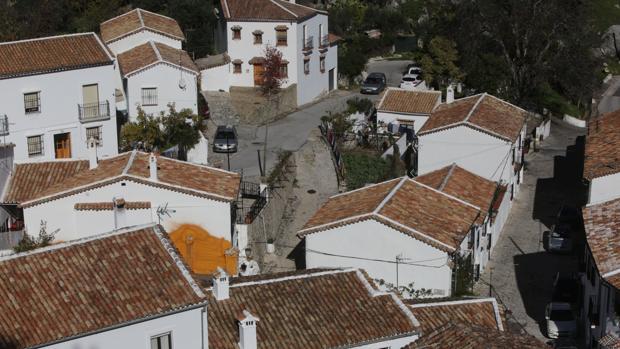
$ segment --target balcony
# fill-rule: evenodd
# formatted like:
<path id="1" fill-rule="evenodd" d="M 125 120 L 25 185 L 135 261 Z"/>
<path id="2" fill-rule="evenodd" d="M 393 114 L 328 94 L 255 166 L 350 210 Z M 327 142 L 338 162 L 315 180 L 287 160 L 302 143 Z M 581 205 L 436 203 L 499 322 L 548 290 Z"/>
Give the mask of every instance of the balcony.
<path id="1" fill-rule="evenodd" d="M 312 36 L 308 36 L 304 41 L 303 51 L 309 52 L 312 51 L 313 47 L 313 38 Z"/>
<path id="2" fill-rule="evenodd" d="M 109 101 L 104 101 L 106 102 L 98 103 L 78 104 L 79 118 L 80 122 L 84 123 L 89 122 L 104 120 L 110 119 L 110 112 Z"/>
<path id="3" fill-rule="evenodd" d="M 7 115 L 0 115 L 0 136 L 4 136 L 9 134 L 9 126 L 8 119 Z"/>
<path id="4" fill-rule="evenodd" d="M 320 38 L 320 44 L 319 46 L 321 50 L 326 50 L 328 49 L 330 44 L 329 41 L 329 36 L 327 33 Z"/>

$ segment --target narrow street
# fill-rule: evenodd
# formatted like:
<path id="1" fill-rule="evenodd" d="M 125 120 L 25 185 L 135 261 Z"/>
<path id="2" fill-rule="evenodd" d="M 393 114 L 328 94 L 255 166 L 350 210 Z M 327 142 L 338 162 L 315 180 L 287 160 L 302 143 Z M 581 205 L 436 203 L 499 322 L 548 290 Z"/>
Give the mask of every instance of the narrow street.
<path id="1" fill-rule="evenodd" d="M 486 296 L 491 294 L 507 307 L 509 327 L 517 331 L 524 331 L 547 342 L 544 315 L 545 307 L 551 298 L 553 281 L 558 271 L 574 271 L 578 269 L 579 255 L 583 250 L 583 242 L 578 244 L 573 255 L 557 255 L 545 251 L 546 237 L 545 232 L 550 229 L 562 205 L 578 206 L 584 205 L 586 190 L 581 180 L 583 161 L 583 136 L 585 130 L 578 129 L 553 120 L 550 137 L 546 139 L 538 152 L 527 155 L 525 177 L 499 241 L 492 255 L 492 259 L 475 288 L 476 294 Z"/>

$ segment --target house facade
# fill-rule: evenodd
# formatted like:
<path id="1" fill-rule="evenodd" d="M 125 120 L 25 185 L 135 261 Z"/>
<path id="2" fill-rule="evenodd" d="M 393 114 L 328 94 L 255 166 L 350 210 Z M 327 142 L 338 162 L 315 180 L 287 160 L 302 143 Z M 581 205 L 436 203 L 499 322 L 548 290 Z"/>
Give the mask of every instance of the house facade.
<path id="1" fill-rule="evenodd" d="M 337 49 L 336 38 L 328 33 L 328 13 L 297 4 L 293 1 L 273 0 L 253 0 L 248 2 L 239 0 L 221 0 L 221 9 L 225 23 L 222 28 L 226 33 L 221 35 L 225 43 L 222 48 L 230 58 L 227 73 L 219 65 L 218 74 L 211 74 L 208 69 L 202 72 L 208 76 L 213 76 L 213 79 L 205 79 L 203 90 L 229 89 L 227 87 L 258 87 L 262 85 L 265 62 L 265 50 L 268 45 L 274 47 L 282 53 L 281 75 L 283 76 L 282 87 L 287 88 L 295 85 L 297 105 L 306 104 L 337 88 Z"/>
<path id="2" fill-rule="evenodd" d="M 419 143 L 417 152 L 418 176 L 453 163 L 457 164 L 467 170 L 490 180 L 500 182 L 507 186 L 510 197 L 515 197 L 523 177 L 523 144 L 525 139 L 527 111 L 493 96 L 483 93 L 440 105 L 432 113 L 430 117 L 418 132 Z"/>
<path id="3" fill-rule="evenodd" d="M 620 143 L 620 111 L 615 111 L 604 115 L 589 122 L 588 127 L 588 132 L 586 136 L 584 170 L 584 179 L 589 182 L 589 190 L 588 203 L 593 204 L 600 203 L 620 197 L 620 150 L 617 148 Z"/>
<path id="4" fill-rule="evenodd" d="M 391 131 L 398 130 L 402 127 L 413 129 L 416 134 L 426 122 L 435 108 L 441 103 L 442 91 L 413 91 L 396 88 L 388 87 L 383 94 L 376 106 L 377 112 L 377 129 L 381 132 L 401 133 Z"/>
<path id="5" fill-rule="evenodd" d="M 207 339 L 206 302 L 205 294 L 176 253 L 162 228 L 152 225 L 122 230 L 0 258 L 0 274 L 3 280 L 14 280 L 2 288 L 0 297 L 13 300 L 0 304 L 1 312 L 12 319 L 0 323 L 0 346 L 14 348 L 126 348 L 202 348 Z M 30 292 L 34 287 L 38 292 Z"/>
<path id="6" fill-rule="evenodd" d="M 95 33 L 85 33 L 0 43 L 0 55 L 7 58 L 0 69 L 0 89 L 5 92 L 0 99 L 0 131 L 3 143 L 14 143 L 14 161 L 49 161 L 55 159 L 88 159 L 87 142 L 90 138 L 97 139 L 97 155 L 102 158 L 116 155 L 118 151 L 115 99 L 115 59 Z"/>
<path id="7" fill-rule="evenodd" d="M 355 267 L 364 268 L 372 278 L 392 287 L 405 287 L 416 290 L 426 289 L 431 297 L 443 297 L 452 295 L 455 287 L 453 274 L 461 256 L 464 261 L 458 268 L 474 273 L 474 267 L 482 262 L 488 246 L 485 230 L 485 214 L 481 208 L 423 183 L 405 177 L 365 187 L 331 197 L 299 231 L 298 236 L 306 241 L 306 264 L 309 268 L 332 267 Z"/>

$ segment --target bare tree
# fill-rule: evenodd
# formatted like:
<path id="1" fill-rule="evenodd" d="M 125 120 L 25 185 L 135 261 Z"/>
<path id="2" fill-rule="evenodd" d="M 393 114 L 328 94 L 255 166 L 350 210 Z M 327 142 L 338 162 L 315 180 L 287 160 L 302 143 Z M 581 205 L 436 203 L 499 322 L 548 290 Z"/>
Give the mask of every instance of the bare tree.
<path id="1" fill-rule="evenodd" d="M 277 114 L 279 103 L 279 95 L 281 91 L 281 86 L 287 74 L 285 72 L 286 67 L 283 63 L 282 53 L 275 46 L 267 45 L 264 51 L 265 58 L 262 84 L 261 87 L 262 94 L 267 98 L 267 102 L 263 109 L 265 124 L 265 133 L 263 155 L 263 168 L 267 169 L 266 159 L 268 136 L 268 132 L 269 124 L 273 118 L 272 113 L 275 109 L 275 114 Z"/>

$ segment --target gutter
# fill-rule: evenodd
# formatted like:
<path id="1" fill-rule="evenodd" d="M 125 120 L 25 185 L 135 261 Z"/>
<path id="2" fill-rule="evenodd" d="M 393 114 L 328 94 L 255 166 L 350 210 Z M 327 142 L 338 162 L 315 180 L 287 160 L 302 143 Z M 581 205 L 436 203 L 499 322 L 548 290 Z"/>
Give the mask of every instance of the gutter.
<path id="1" fill-rule="evenodd" d="M 85 337 L 94 335 L 126 327 L 148 321 L 196 309 L 206 306 L 209 301 L 205 300 L 192 306 L 191 306 L 170 311 L 169 312 L 152 315 L 137 319 L 131 320 L 92 331 L 79 334 L 67 337 L 53 341 L 39 344 L 34 346 L 28 347 L 25 349 L 33 349 L 42 348 Z"/>

